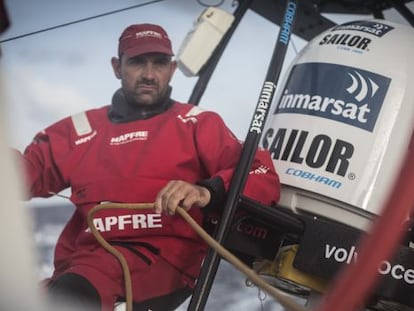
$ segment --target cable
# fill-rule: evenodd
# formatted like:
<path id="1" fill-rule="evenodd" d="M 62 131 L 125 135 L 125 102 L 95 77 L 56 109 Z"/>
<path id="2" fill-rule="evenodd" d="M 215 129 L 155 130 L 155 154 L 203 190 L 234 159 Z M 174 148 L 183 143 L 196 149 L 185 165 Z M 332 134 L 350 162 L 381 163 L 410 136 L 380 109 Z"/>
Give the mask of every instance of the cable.
<path id="1" fill-rule="evenodd" d="M 66 23 L 39 30 L 20 35 L 2 40 L 0 40 L 0 43 L 2 43 L 26 37 L 45 32 L 60 28 L 87 21 L 114 14 L 133 9 L 153 4 L 158 2 L 167 1 L 165 0 L 154 0 L 141 4 L 128 7 L 108 12 L 81 19 Z"/>

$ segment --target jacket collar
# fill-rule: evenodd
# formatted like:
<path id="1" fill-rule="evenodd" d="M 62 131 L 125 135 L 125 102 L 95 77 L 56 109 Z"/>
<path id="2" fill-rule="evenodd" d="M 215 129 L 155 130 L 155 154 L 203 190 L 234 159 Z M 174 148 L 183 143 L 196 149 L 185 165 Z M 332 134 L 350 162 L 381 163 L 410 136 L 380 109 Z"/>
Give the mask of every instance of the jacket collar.
<path id="1" fill-rule="evenodd" d="M 137 120 L 141 120 L 150 118 L 156 115 L 160 114 L 169 109 L 172 105 L 174 101 L 170 98 L 171 90 L 171 86 L 166 96 L 159 102 L 151 105 L 139 106 L 134 106 L 128 103 L 125 98 L 124 94 L 121 88 L 116 91 L 113 95 L 111 105 L 108 112 L 108 116 L 110 120 L 114 123 L 123 123 Z"/>

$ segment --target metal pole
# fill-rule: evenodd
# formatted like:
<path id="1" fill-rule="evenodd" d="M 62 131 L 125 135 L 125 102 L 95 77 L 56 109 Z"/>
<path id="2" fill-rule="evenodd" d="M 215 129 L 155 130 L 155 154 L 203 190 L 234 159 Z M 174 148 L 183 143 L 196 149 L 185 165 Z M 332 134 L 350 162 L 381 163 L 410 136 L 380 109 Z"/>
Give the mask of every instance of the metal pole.
<path id="1" fill-rule="evenodd" d="M 410 25 L 414 27 L 414 15 L 401 0 L 393 0 L 395 1 L 391 1 L 392 6 L 403 16 Z"/>
<path id="2" fill-rule="evenodd" d="M 243 189 L 262 133 L 280 74 L 293 28 L 297 5 L 297 1 L 287 1 L 283 22 L 281 24 L 274 50 L 268 70 L 259 98 L 242 151 L 239 162 L 234 172 L 231 183 L 229 188 L 227 202 L 218 226 L 216 234 L 216 239 L 219 243 L 223 243 L 240 200 L 240 195 Z M 203 310 L 205 306 L 207 299 L 219 265 L 220 257 L 215 251 L 210 248 L 206 257 L 191 300 L 189 306 L 188 310 Z"/>

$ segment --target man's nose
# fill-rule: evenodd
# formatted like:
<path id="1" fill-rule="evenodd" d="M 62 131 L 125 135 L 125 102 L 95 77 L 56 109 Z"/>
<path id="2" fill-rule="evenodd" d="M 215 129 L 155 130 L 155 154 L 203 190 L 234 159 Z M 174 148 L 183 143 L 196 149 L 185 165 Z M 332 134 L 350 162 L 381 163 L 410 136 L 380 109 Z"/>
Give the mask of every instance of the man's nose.
<path id="1" fill-rule="evenodd" d="M 152 63 L 151 62 L 147 62 L 144 67 L 143 70 L 143 76 L 148 79 L 153 79 L 154 77 L 154 67 Z"/>

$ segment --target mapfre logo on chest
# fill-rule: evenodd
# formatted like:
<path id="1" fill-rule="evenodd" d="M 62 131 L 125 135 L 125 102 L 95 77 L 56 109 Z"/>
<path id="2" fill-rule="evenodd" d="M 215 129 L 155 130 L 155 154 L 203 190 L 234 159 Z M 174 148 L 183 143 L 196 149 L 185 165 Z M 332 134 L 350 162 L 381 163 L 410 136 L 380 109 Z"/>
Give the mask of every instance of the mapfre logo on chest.
<path id="1" fill-rule="evenodd" d="M 135 131 L 133 132 L 125 133 L 115 137 L 110 138 L 110 145 L 119 145 L 129 143 L 136 141 L 148 140 L 148 131 Z"/>

